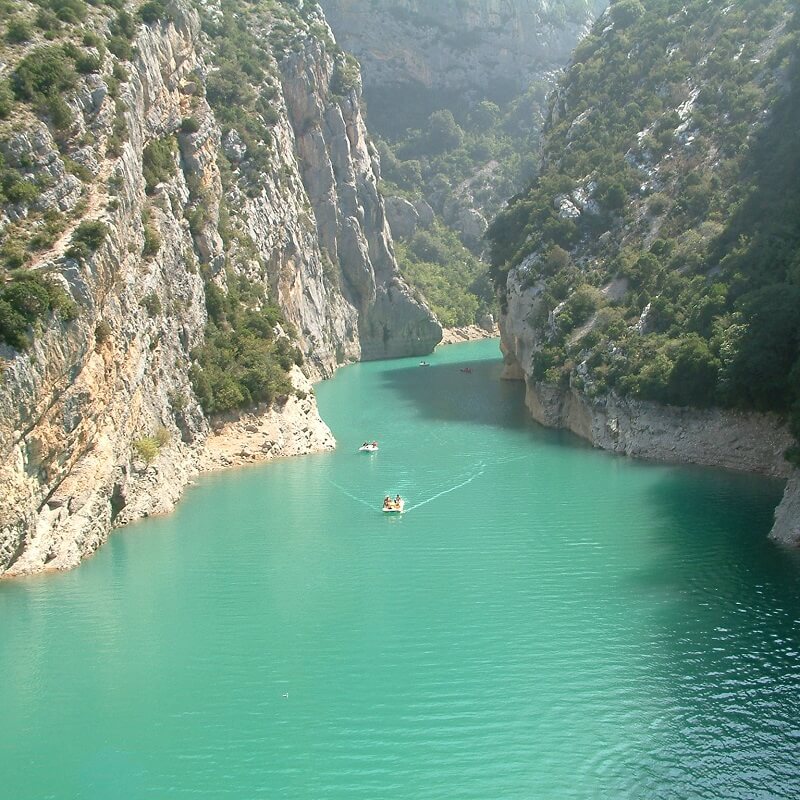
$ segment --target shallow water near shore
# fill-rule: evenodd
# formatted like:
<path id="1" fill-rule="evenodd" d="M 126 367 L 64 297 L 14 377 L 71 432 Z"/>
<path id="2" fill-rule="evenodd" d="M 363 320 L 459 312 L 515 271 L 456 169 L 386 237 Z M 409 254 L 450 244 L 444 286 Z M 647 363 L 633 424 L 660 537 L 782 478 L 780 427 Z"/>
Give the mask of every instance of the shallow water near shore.
<path id="1" fill-rule="evenodd" d="M 320 411 L 338 439 L 338 451 L 203 477 L 172 515 L 121 529 L 97 555 L 73 572 L 0 583 L 0 798 L 366 798 L 795 798 L 800 793 L 800 557 L 766 541 L 781 484 L 720 471 L 642 463 L 593 450 L 570 435 L 541 429 L 526 417 L 521 384 L 501 382 L 496 340 L 444 347 L 419 368 L 417 359 L 353 365 L 317 387 Z M 381 514 L 382 497 L 399 493 L 407 499 L 403 516 Z M 381 451 L 372 455 L 356 452 L 364 439 L 378 439 Z"/>

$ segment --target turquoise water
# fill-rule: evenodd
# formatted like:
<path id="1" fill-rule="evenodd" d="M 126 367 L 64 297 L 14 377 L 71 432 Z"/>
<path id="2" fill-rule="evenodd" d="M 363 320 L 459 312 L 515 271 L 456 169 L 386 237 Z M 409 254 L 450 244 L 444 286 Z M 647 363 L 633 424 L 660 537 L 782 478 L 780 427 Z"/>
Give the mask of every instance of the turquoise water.
<path id="1" fill-rule="evenodd" d="M 453 798 L 796 798 L 800 793 L 800 560 L 766 541 L 779 484 L 714 471 L 639 463 L 590 449 L 568 435 L 543 430 L 525 418 L 520 385 L 500 383 L 496 341 L 444 348 L 424 369 L 411 360 L 349 366 L 317 389 L 320 405 L 340 444 L 336 452 L 219 474 L 199 481 L 174 515 L 130 526 L 75 572 L 0 583 L 0 797 L 18 800 L 53 798 L 360 798 L 373 800 Z M 408 499 L 403 517 L 380 514 L 382 497 L 398 492 Z M 355 452 L 366 437 L 382 443 L 375 456 Z"/>

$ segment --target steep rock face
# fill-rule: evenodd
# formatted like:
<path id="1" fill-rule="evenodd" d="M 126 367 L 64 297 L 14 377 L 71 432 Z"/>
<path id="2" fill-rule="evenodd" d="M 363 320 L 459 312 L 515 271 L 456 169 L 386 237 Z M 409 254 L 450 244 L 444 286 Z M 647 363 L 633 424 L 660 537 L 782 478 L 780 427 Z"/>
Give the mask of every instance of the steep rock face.
<path id="1" fill-rule="evenodd" d="M 516 272 L 509 275 L 508 307 L 500 319 L 501 345 L 505 361 L 504 378 L 526 381 L 526 404 L 534 419 L 546 426 L 568 429 L 600 448 L 627 455 L 665 461 L 715 466 L 778 477 L 787 477 L 792 470 L 783 455 L 794 439 L 785 424 L 777 415 L 738 412 L 719 409 L 695 409 L 662 405 L 606 393 L 593 397 L 588 396 L 580 384 L 552 385 L 532 378 L 532 356 L 542 345 L 528 319 L 536 310 L 542 287 L 524 287 L 518 283 Z"/>
<path id="2" fill-rule="evenodd" d="M 335 299 L 343 304 L 344 336 L 332 341 L 337 357 L 371 359 L 428 353 L 441 338 L 441 328 L 424 305 L 415 299 L 400 275 L 393 251 L 383 200 L 378 191 L 379 165 L 376 153 L 367 140 L 367 131 L 359 110 L 360 83 L 338 97 L 329 90 L 336 66 L 318 39 L 307 38 L 300 51 L 285 58 L 280 65 L 282 90 L 298 160 L 298 168 L 313 212 L 320 258 L 338 267 L 340 296 Z M 324 318 L 334 321 L 338 316 L 323 308 Z"/>
<path id="3" fill-rule="evenodd" d="M 36 339 L 32 354 L 4 353 L 9 358 L 0 387 L 0 571 L 12 574 L 72 566 L 106 540 L 111 524 L 128 520 L 127 506 L 138 505 L 141 514 L 166 509 L 178 497 L 191 469 L 192 457 L 208 428 L 188 383 L 189 351 L 201 341 L 206 318 L 202 279 L 187 267 L 194 246 L 179 210 L 187 191 L 181 172 L 147 209 L 162 238 L 160 250 L 150 261 L 143 260 L 145 197 L 141 162 L 143 145 L 179 124 L 183 97 L 180 86 L 198 62 L 192 44 L 199 27 L 190 15 L 162 30 L 144 28 L 139 36 L 136 68 L 123 90 L 129 140 L 118 159 L 104 161 L 103 150 L 113 115 L 113 101 L 99 85 L 78 95 L 85 111 L 76 117 L 78 127 L 92 131 L 100 145 L 91 153 L 99 171 L 85 199 L 88 214 L 105 219 L 109 233 L 97 252 L 82 261 L 66 257 L 64 239 L 42 260 L 41 269 L 52 269 L 79 304 L 78 319 L 66 325 L 52 326 Z M 163 451 L 151 466 L 137 457 L 133 443 L 156 432 L 163 428 Z M 39 123 L 31 130 L 50 155 L 59 152 L 46 128 Z M 173 409 L 177 397 L 185 398 L 180 413 Z M 117 194 L 109 198 L 109 184 Z M 156 300 L 162 311 L 154 314 Z M 107 332 L 99 335 L 101 322 Z"/>
<path id="4" fill-rule="evenodd" d="M 373 86 L 407 82 L 461 91 L 473 88 L 487 89 L 496 84 L 505 83 L 521 88 L 538 72 L 563 64 L 590 20 L 606 6 L 604 0 L 594 0 L 570 5 L 534 0 L 443 0 L 433 3 L 422 0 L 322 0 L 321 4 L 334 30 L 345 48 L 357 55 L 362 64 L 366 85 Z"/>
<path id="5" fill-rule="evenodd" d="M 355 88 L 344 98 L 329 91 L 335 62 L 306 29 L 297 31 L 304 44 L 282 59 L 275 88 L 270 168 L 245 181 L 241 176 L 251 154 L 234 127 L 221 125 L 205 98 L 204 86 L 214 70 L 214 50 L 200 30 L 200 17 L 184 3 L 173 3 L 169 19 L 137 27 L 134 55 L 114 98 L 109 90 L 110 54 L 102 70 L 81 78 L 74 98 L 67 97 L 75 119 L 58 147 L 48 127 L 30 115 L 3 141 L 5 162 L 48 177 L 39 205 L 69 215 L 66 230 L 30 265 L 61 284 L 78 306 L 74 321 L 46 320 L 27 353 L 0 345 L 0 576 L 72 567 L 106 541 L 112 526 L 171 509 L 196 470 L 330 447 L 334 444 L 303 377 L 295 374 L 296 395 L 226 430 L 252 440 L 244 446 L 205 447 L 211 429 L 189 379 L 195 349 L 205 341 L 209 284 L 224 288 L 245 277 L 295 325 L 310 377 L 327 376 L 344 360 L 430 352 L 442 335 L 429 309 L 414 299 L 398 275 L 377 184 L 379 167 L 366 139 Z M 82 255 L 69 251 L 70 240 L 82 220 L 103 221 L 108 233 L 97 247 Z M 155 143 L 169 154 L 158 183 L 145 185 L 142 154 Z M 92 176 L 85 187 L 66 167 L 65 151 Z M 26 209 L 6 206 L 0 228 L 26 218 Z"/>

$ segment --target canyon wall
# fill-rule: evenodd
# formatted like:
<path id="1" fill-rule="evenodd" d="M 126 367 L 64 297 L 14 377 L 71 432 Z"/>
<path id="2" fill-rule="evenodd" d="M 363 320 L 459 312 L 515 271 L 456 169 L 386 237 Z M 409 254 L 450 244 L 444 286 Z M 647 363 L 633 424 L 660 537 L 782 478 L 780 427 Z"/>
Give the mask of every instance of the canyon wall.
<path id="1" fill-rule="evenodd" d="M 405 83 L 417 83 L 429 88 L 459 90 L 478 89 L 484 91 L 495 85 L 506 84 L 519 91 L 536 75 L 561 66 L 568 60 L 573 47 L 591 21 L 607 4 L 601 0 L 578 0 L 574 2 L 548 2 L 544 0 L 444 0 L 434 3 L 417 0 L 322 0 L 321 4 L 342 45 L 357 56 L 362 64 L 365 82 L 368 87 Z"/>
<path id="2" fill-rule="evenodd" d="M 30 348 L 0 347 L 0 576 L 68 568 L 99 547 L 115 525 L 171 508 L 196 470 L 334 446 L 331 435 L 319 418 L 309 380 L 329 376 L 338 364 L 352 360 L 429 353 L 441 337 L 440 325 L 399 276 L 378 188 L 379 169 L 359 111 L 360 79 L 333 92 L 338 53 L 323 17 L 314 6 L 302 17 L 271 17 L 268 9 L 248 17 L 251 36 L 260 43 L 265 73 L 251 89 L 268 97 L 269 135 L 254 143 L 244 127 L 219 119 L 205 94 L 209 78 L 227 67 L 216 65 L 217 47 L 200 25 L 222 20 L 232 9 L 206 2 L 199 13 L 179 1 L 160 19 L 137 24 L 130 52 L 121 56 L 93 47 L 99 67 L 79 76 L 75 92 L 64 95 L 73 120 L 60 131 L 21 104 L 15 119 L 1 124 L 0 147 L 5 164 L 47 189 L 32 203 L 4 204 L 0 232 L 34 230 L 44 215 L 66 221 L 58 237 L 23 268 L 60 286 L 75 305 L 73 314 L 51 314 L 37 324 Z M 217 295 L 230 296 L 246 284 L 255 308 L 269 303 L 279 307 L 283 320 L 269 335 L 289 340 L 304 354 L 304 373 L 292 368 L 293 391 L 251 411 L 249 424 L 236 426 L 237 413 L 213 421 L 202 409 L 190 377 L 208 330 L 209 311 Z M 206 447 L 214 425 L 251 439 L 245 450 Z M 83 28 L 107 40 L 115 23 L 112 10 L 93 10 Z M 278 24 L 292 45 L 276 55 L 267 34 Z M 87 222 L 103 224 L 89 246 L 76 247 Z M 154 143 L 161 147 L 161 175 L 147 174 Z M 33 40 L 10 54 L 11 67 L 42 42 Z"/>

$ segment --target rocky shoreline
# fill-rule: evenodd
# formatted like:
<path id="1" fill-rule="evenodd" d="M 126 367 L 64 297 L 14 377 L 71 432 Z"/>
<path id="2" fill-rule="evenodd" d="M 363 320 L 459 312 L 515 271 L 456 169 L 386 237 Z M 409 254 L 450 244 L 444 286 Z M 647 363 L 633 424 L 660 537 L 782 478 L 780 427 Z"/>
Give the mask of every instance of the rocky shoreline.
<path id="1" fill-rule="evenodd" d="M 525 322 L 530 300 L 523 293 L 513 296 L 515 312 L 522 306 L 526 313 L 502 316 L 500 321 L 501 347 L 504 357 L 504 379 L 525 381 L 525 403 L 534 419 L 545 426 L 569 430 L 599 448 L 634 457 L 673 463 L 695 464 L 757 474 L 787 480 L 784 496 L 776 511 L 770 538 L 785 545 L 800 546 L 800 472 L 786 461 L 784 453 L 794 440 L 784 421 L 775 415 L 719 409 L 697 409 L 663 406 L 656 403 L 627 399 L 612 394 L 592 397 L 572 386 L 556 386 L 534 381 L 522 365 L 529 364 L 536 345 L 534 333 Z"/>
<path id="2" fill-rule="evenodd" d="M 321 418 L 313 398 L 313 388 L 310 382 L 296 367 L 291 379 L 299 395 L 289 397 L 283 405 L 270 408 L 261 413 L 245 413 L 212 426 L 212 431 L 205 443 L 198 464 L 199 473 L 268 461 L 279 457 L 296 456 L 335 449 L 336 443 L 331 431 Z"/>
<path id="3" fill-rule="evenodd" d="M 472 325 L 449 328 L 444 328 L 442 334 L 442 339 L 438 346 L 451 344 L 455 344 L 499 337 L 500 333 L 498 325 L 494 323 L 490 326 Z"/>

